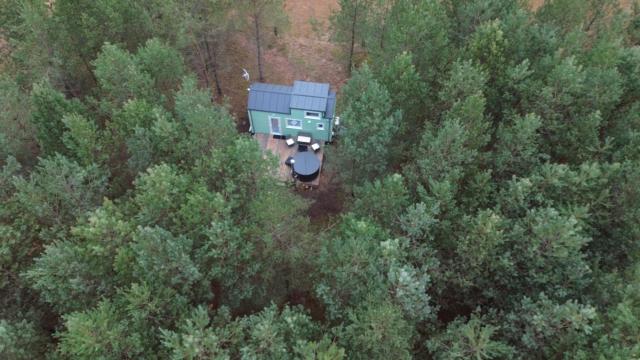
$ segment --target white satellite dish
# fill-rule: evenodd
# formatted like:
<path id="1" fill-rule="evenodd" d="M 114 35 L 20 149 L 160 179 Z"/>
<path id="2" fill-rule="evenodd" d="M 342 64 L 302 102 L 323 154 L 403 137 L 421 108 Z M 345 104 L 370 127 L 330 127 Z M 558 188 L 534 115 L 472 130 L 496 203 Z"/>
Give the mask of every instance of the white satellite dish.
<path id="1" fill-rule="evenodd" d="M 243 78 L 247 81 L 250 81 L 250 76 L 247 70 L 243 68 L 243 75 L 242 73 Z"/>

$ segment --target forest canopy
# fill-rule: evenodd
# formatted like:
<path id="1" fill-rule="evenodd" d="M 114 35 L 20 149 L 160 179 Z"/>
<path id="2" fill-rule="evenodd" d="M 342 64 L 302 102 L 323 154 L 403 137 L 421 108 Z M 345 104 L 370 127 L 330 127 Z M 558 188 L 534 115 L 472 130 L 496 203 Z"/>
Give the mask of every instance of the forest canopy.
<path id="1" fill-rule="evenodd" d="M 260 80 L 270 76 L 263 52 L 290 31 L 283 0 L 94 0 L 0 0 L 0 359 L 627 359 L 640 358 L 640 2 L 609 0 L 550 0 L 534 10 L 525 0 L 339 0 L 329 21 L 340 64 L 350 76 L 338 93 L 340 124 L 335 143 L 328 145 L 327 168 L 334 175 L 337 209 L 320 218 L 310 208 L 315 199 L 284 185 L 273 175 L 278 165 L 240 125 L 223 91 L 225 72 L 240 70 L 228 66 L 239 35 L 249 38 Z"/>

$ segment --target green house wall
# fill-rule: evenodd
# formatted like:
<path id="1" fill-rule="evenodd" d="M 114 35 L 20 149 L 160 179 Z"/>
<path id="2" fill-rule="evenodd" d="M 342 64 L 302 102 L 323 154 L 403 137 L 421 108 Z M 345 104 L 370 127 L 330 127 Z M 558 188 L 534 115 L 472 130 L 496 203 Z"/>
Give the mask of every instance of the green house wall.
<path id="1" fill-rule="evenodd" d="M 331 119 L 322 118 L 318 120 L 314 119 L 308 119 L 304 117 L 304 110 L 295 109 L 291 109 L 291 114 L 271 113 L 253 110 L 248 111 L 253 132 L 271 134 L 270 117 L 275 117 L 280 119 L 281 135 L 296 136 L 300 132 L 312 133 L 313 139 L 327 141 L 331 141 L 332 125 Z M 300 120 L 302 124 L 302 129 L 287 128 L 286 124 L 286 119 L 291 119 Z M 324 124 L 324 130 L 318 130 L 317 125 L 319 122 Z"/>

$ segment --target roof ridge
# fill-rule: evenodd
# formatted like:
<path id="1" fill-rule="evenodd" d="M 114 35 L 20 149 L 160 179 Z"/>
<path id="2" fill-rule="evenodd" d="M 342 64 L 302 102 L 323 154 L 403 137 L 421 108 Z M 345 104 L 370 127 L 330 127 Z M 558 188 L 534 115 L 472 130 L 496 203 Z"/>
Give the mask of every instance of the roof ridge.
<path id="1" fill-rule="evenodd" d="M 329 96 L 330 95 L 325 96 L 321 96 L 309 95 L 297 93 L 292 93 L 292 95 L 297 96 L 309 97 L 320 98 L 328 98 Z"/>
<path id="2" fill-rule="evenodd" d="M 291 92 L 283 91 L 266 90 L 264 89 L 250 89 L 251 91 L 260 92 L 276 93 L 285 94 L 292 94 Z"/>

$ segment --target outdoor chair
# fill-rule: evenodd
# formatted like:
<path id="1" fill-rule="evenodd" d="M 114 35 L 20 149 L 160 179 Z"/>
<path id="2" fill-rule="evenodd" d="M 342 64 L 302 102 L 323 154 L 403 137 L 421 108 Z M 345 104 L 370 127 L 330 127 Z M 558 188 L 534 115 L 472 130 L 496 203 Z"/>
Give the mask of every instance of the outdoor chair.
<path id="1" fill-rule="evenodd" d="M 295 161 L 294 160 L 292 156 L 289 156 L 285 161 L 285 165 L 289 166 L 291 167 Z"/>
<path id="2" fill-rule="evenodd" d="M 295 140 L 293 139 L 294 138 L 288 137 L 285 141 L 288 147 L 293 147 L 291 146 L 295 145 Z"/>

